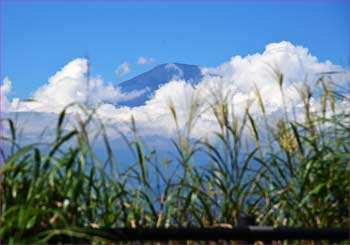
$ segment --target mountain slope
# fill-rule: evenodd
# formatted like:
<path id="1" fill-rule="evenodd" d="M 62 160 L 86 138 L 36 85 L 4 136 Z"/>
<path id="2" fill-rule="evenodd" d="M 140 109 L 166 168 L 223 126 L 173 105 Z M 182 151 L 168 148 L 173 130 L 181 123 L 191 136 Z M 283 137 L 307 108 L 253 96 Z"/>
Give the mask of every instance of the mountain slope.
<path id="1" fill-rule="evenodd" d="M 145 93 L 131 100 L 119 103 L 117 105 L 124 105 L 132 107 L 137 106 L 143 105 L 152 95 L 160 86 L 172 80 L 177 79 L 185 80 L 189 82 L 194 84 L 198 82 L 202 79 L 202 74 L 199 66 L 176 63 L 170 63 L 168 64 L 163 64 L 159 65 L 154 68 L 131 79 L 123 82 L 118 85 L 121 88 L 122 92 L 129 93 L 133 91 L 141 90 L 145 90 Z"/>

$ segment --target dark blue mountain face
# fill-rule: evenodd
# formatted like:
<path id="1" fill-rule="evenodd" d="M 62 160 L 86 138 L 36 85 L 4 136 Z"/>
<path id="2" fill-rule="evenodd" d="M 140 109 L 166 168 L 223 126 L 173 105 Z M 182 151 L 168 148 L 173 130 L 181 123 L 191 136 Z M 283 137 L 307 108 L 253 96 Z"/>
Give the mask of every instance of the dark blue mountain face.
<path id="1" fill-rule="evenodd" d="M 135 91 L 145 90 L 146 92 L 139 96 L 131 100 L 126 101 L 118 103 L 118 105 L 123 105 L 132 107 L 144 105 L 147 100 L 153 95 L 155 90 L 156 90 L 162 85 L 172 80 L 177 79 L 185 80 L 190 83 L 195 84 L 201 80 L 203 76 L 199 67 L 200 66 L 175 63 L 169 64 L 163 64 L 159 65 L 147 72 L 141 74 L 129 80 L 123 82 L 118 85 L 124 93 L 129 93 Z"/>

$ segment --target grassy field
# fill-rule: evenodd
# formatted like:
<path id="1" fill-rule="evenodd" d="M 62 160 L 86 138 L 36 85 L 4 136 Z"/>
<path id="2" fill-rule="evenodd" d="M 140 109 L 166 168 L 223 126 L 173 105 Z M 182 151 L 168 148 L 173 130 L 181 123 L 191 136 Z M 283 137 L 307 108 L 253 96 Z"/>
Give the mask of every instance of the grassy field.
<path id="1" fill-rule="evenodd" d="M 43 145 L 40 141 L 26 145 L 19 145 L 15 123 L 10 119 L 2 119 L 2 125 L 10 128 L 10 135 L 2 137 L 2 144 L 8 145 L 8 151 L 2 150 L 1 185 L 1 243 L 113 243 L 107 235 L 90 232 L 92 228 L 116 227 L 189 227 L 235 226 L 239 215 L 254 215 L 258 225 L 301 227 L 349 227 L 350 137 L 349 91 L 338 87 L 331 81 L 321 77 L 316 84 L 300 88 L 300 95 L 304 103 L 302 117 L 297 120 L 292 114 L 285 112 L 276 120 L 271 120 L 265 112 L 264 98 L 256 90 L 256 99 L 263 116 L 258 121 L 247 106 L 243 117 L 237 117 L 229 110 L 230 100 L 223 98 L 210 105 L 210 110 L 214 113 L 220 130 L 216 132 L 214 141 L 196 140 L 191 137 L 191 127 L 184 131 L 179 129 L 173 143 L 177 154 L 175 159 L 160 159 L 155 151 L 149 152 L 144 149 L 146 144 L 138 134 L 135 122 L 130 122 L 134 138 L 129 139 L 129 146 L 136 153 L 137 161 L 128 163 L 117 162 L 104 124 L 95 118 L 93 112 L 82 109 L 86 114 L 85 120 L 77 121 L 75 129 L 68 132 L 62 128 L 67 116 L 65 109 L 58 117 L 55 138 L 51 143 Z M 91 123 L 98 126 L 108 158 L 102 161 L 93 150 L 92 145 L 95 135 L 90 135 L 88 128 Z M 194 156 L 199 153 L 206 155 L 208 160 L 206 164 L 196 162 Z M 25 230 L 38 227 L 42 232 L 35 234 L 26 234 Z M 313 110 L 310 102 L 313 97 L 320 105 L 317 111 Z M 175 108 L 170 103 L 169 110 L 176 123 L 177 117 Z M 283 96 L 283 77 L 281 73 L 277 84 Z M 121 163 L 129 167 L 122 170 L 117 167 Z M 168 167 L 175 163 L 177 168 Z M 196 119 L 190 116 L 189 122 Z"/>

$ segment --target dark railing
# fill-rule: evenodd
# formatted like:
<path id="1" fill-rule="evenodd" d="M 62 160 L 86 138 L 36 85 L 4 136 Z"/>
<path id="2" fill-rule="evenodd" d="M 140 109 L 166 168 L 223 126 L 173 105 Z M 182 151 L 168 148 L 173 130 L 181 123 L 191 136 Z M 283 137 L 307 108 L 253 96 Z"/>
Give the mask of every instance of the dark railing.
<path id="1" fill-rule="evenodd" d="M 270 244 L 274 241 L 288 240 L 292 241 L 301 240 L 309 240 L 318 241 L 322 240 L 331 243 L 342 241 L 350 241 L 350 237 L 349 228 L 294 228 L 282 227 L 278 228 L 259 226 L 245 226 L 247 227 L 225 228 L 221 227 L 205 228 L 116 228 L 90 229 L 86 230 L 91 235 L 102 235 L 113 241 L 184 241 L 188 240 L 197 241 L 239 241 L 239 243 L 254 243 L 254 241 L 262 241 L 266 244 Z M 27 230 L 27 232 L 37 234 L 43 230 L 34 230 Z"/>
<path id="2" fill-rule="evenodd" d="M 121 239 L 119 240 L 151 240 L 158 241 L 181 240 L 237 240 L 262 241 L 285 240 L 316 240 L 341 241 L 348 240 L 350 236 L 348 228 L 323 228 L 319 229 L 315 228 L 278 228 L 255 226 L 251 226 L 247 227 L 227 228 L 216 227 L 214 228 L 127 228 L 107 229 L 103 229 L 103 231 Z"/>

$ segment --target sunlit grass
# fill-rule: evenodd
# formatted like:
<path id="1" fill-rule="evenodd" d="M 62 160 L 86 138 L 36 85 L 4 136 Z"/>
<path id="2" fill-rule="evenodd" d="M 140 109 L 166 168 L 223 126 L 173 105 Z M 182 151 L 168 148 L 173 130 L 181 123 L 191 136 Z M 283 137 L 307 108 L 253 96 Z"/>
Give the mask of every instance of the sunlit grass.
<path id="1" fill-rule="evenodd" d="M 74 128 L 68 131 L 63 128 L 68 113 L 64 109 L 58 117 L 55 137 L 51 143 L 44 145 L 38 142 L 23 146 L 19 144 L 14 120 L 4 118 L 1 122 L 11 130 L 9 136 L 2 136 L 2 142 L 10 147 L 7 153 L 2 148 L 1 189 L 1 238 L 3 243 L 53 243 L 57 242 L 74 243 L 113 243 L 113 236 L 89 228 L 140 227 L 206 227 L 219 226 L 232 227 L 236 225 L 238 217 L 244 215 L 254 215 L 258 225 L 302 227 L 349 227 L 349 199 L 350 119 L 349 110 L 342 110 L 338 105 L 349 105 L 349 91 L 343 91 L 333 86 L 332 82 L 321 78 L 313 89 L 307 85 L 299 90 L 304 104 L 302 121 L 288 114 L 284 100 L 284 111 L 278 120 L 271 120 L 266 114 L 264 99 L 257 88 L 255 102 L 259 105 L 263 120 L 258 121 L 250 111 L 250 103 L 246 104 L 244 116 L 236 116 L 228 97 L 219 98 L 205 108 L 199 107 L 197 100 L 193 98 L 185 130 L 179 128 L 176 107 L 169 101 L 169 111 L 173 117 L 177 132 L 173 142 L 176 153 L 174 158 L 157 158 L 157 151 L 145 151 L 145 145 L 137 130 L 137 122 L 131 121 L 132 138 L 125 139 L 136 156 L 136 162 L 122 163 L 117 161 L 104 124 L 95 118 L 95 114 L 81 107 L 85 119 L 77 119 Z M 214 133 L 214 140 L 196 140 L 190 136 L 196 124 L 196 119 L 203 110 L 211 111 L 215 116 L 219 130 Z M 92 144 L 100 136 L 107 152 L 107 160 L 101 160 L 93 149 Z M 318 91 L 321 108 L 314 112 L 311 105 L 314 89 Z M 195 162 L 196 153 L 206 154 L 208 160 L 206 164 Z M 279 74 L 277 83 L 283 96 L 283 75 Z M 39 234 L 25 234 L 30 228 L 43 229 Z M 97 135 L 90 133 L 88 128 L 92 123 L 97 130 Z"/>

